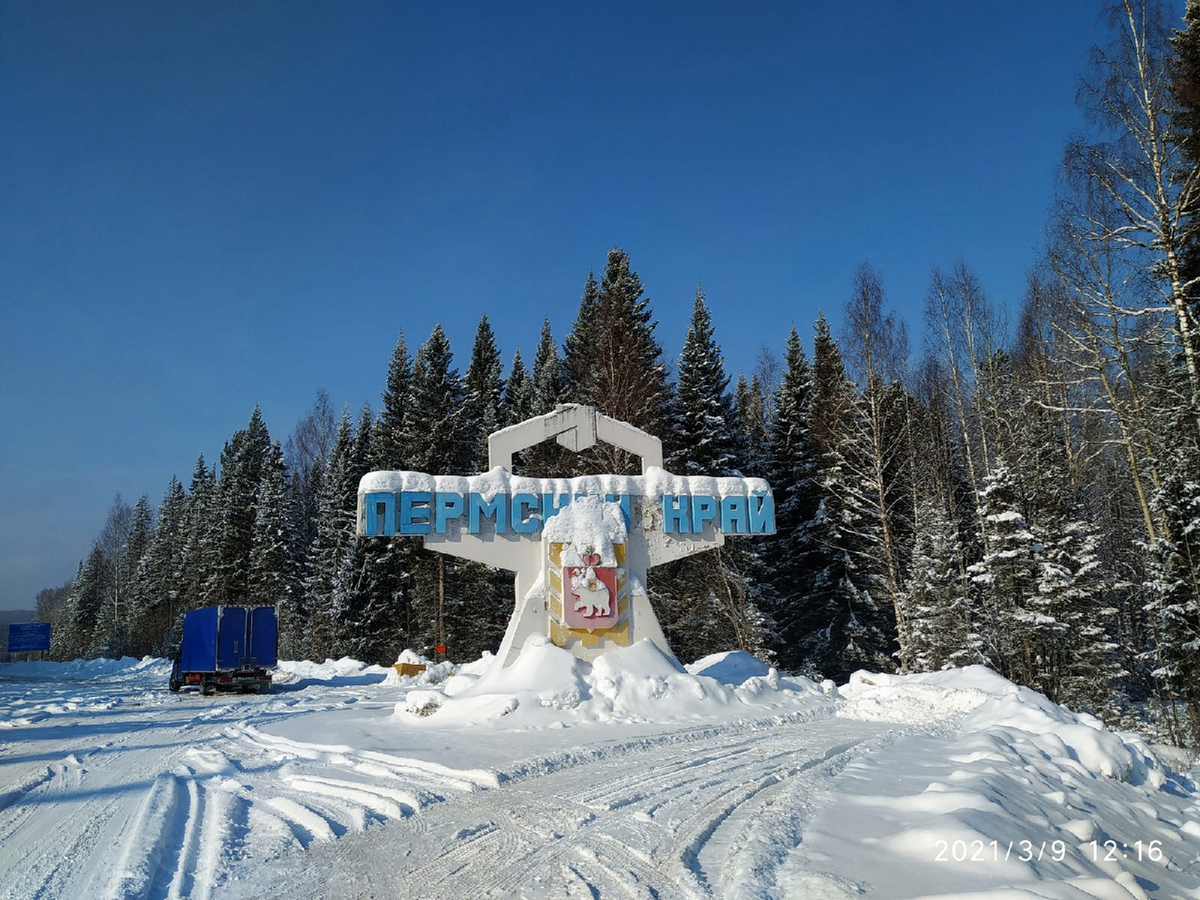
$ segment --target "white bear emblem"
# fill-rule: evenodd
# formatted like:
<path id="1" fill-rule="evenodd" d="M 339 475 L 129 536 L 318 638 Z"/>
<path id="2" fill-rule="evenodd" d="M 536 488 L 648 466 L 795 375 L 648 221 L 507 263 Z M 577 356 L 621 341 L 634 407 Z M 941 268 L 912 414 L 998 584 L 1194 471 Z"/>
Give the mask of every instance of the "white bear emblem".
<path id="1" fill-rule="evenodd" d="M 600 615 L 606 616 L 610 615 L 610 604 L 611 596 L 608 587 L 596 576 L 593 568 L 589 566 L 585 571 L 574 574 L 571 580 L 572 591 L 580 598 L 574 604 L 575 611 L 583 611 L 584 617 L 591 618 Z"/>

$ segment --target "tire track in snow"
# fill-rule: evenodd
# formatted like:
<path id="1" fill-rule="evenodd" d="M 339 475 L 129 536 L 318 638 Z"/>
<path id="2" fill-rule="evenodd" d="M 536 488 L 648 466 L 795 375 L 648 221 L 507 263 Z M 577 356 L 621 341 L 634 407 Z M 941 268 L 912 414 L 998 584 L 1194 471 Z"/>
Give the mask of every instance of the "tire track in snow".
<path id="1" fill-rule="evenodd" d="M 270 880 L 280 896 L 318 899 L 333 890 L 348 898 L 391 896 L 461 900 L 523 896 L 572 897 L 686 898 L 691 900 L 730 895 L 740 877 L 753 876 L 770 897 L 776 870 L 800 840 L 803 823 L 820 804 L 825 785 L 854 757 L 894 741 L 899 734 L 892 725 L 827 718 L 817 722 L 740 723 L 679 731 L 612 745 L 592 745 L 520 762 L 499 773 L 499 788 L 457 795 L 417 811 L 412 817 L 346 841 L 312 847 L 305 857 L 305 878 L 294 877 L 285 869 Z M 249 891 L 234 896 L 266 897 Z"/>
<path id="2" fill-rule="evenodd" d="M 218 894 L 231 868 L 248 856 L 276 856 L 334 832 L 317 814 L 297 814 L 313 793 L 289 789 L 279 781 L 279 769 L 297 759 L 283 755 L 244 767 L 242 761 L 269 753 L 264 747 L 248 743 L 238 734 L 239 718 L 273 719 L 328 707 L 331 699 L 319 696 L 297 709 L 296 697 L 204 698 L 155 692 L 124 696 L 120 684 L 87 684 L 91 694 L 43 703 L 37 722 L 11 727 L 4 734 L 30 751 L 18 756 L 9 742 L 0 761 L 0 900 L 89 897 L 202 899 Z M 387 797 L 392 806 L 381 810 L 369 784 L 366 793 L 331 799 L 332 816 L 353 820 L 357 812 L 372 806 L 369 822 L 383 821 L 401 807 L 398 797 Z M 283 811 L 254 798 L 255 790 L 270 784 L 269 794 L 284 786 Z M 372 768 L 371 783 L 388 780 L 379 760 L 352 760 Z M 312 831 L 294 829 L 294 818 L 307 819 Z M 319 761 L 314 770 L 329 776 L 330 767 Z M 34 764 L 58 753 L 62 762 Z M 54 838 L 47 838 L 47 822 L 53 822 Z"/>

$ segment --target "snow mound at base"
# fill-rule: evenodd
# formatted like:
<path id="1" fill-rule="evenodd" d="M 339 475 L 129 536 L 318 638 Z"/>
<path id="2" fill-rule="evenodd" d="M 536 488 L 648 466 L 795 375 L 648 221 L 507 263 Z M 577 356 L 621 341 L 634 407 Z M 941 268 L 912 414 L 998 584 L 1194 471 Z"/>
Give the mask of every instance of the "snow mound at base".
<path id="1" fill-rule="evenodd" d="M 858 672 L 838 691 L 844 702 L 837 714 L 852 718 L 919 723 L 938 718 L 958 718 L 963 741 L 978 744 L 978 752 L 984 755 L 1002 750 L 1075 769 L 1080 775 L 1108 777 L 1137 784 L 1163 785 L 1166 777 L 1165 767 L 1141 736 L 1130 733 L 1109 731 L 1100 720 L 1088 714 L 1078 714 L 1047 699 L 1043 694 L 1017 685 L 983 665 L 932 673 L 903 676 Z"/>
<path id="2" fill-rule="evenodd" d="M 710 677 L 725 685 L 739 685 L 754 677 L 767 677 L 771 670 L 770 666 L 745 651 L 729 651 L 709 655 L 686 666 L 686 670 L 693 675 Z"/>
<path id="3" fill-rule="evenodd" d="M 502 718 L 515 727 L 561 727 L 574 723 L 623 721 L 628 722 L 706 721 L 714 715 L 771 715 L 820 710 L 832 714 L 832 703 L 813 682 L 803 678 L 787 678 L 745 653 L 716 654 L 686 669 L 647 639 L 607 653 L 588 664 L 539 635 L 530 636 L 514 663 L 502 668 L 494 659 L 485 671 L 461 669 L 437 691 L 423 690 L 416 697 L 411 693 L 396 706 L 395 716 L 441 724 L 471 724 Z"/>

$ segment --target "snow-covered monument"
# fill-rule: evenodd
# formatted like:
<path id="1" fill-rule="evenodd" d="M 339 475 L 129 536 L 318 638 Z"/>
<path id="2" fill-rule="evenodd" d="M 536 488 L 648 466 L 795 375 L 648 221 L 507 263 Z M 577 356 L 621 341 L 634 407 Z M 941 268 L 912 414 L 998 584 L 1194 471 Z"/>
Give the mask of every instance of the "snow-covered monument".
<path id="1" fill-rule="evenodd" d="M 726 535 L 774 534 L 774 503 L 768 483 L 758 478 L 679 476 L 664 471 L 661 441 L 648 433 L 597 412 L 594 407 L 573 404 L 493 433 L 488 440 L 490 472 L 467 476 L 446 476 L 404 471 L 376 471 L 363 476 L 358 489 L 358 532 L 363 535 L 419 535 L 428 549 L 515 572 L 515 608 L 498 653 L 500 666 L 511 665 L 529 636 L 540 633 L 585 661 L 646 638 L 671 654 L 647 595 L 647 572 L 655 566 L 723 545 Z M 514 454 L 551 438 L 576 453 L 603 442 L 641 457 L 641 476 L 600 475 L 565 478 L 529 478 L 510 474 Z"/>

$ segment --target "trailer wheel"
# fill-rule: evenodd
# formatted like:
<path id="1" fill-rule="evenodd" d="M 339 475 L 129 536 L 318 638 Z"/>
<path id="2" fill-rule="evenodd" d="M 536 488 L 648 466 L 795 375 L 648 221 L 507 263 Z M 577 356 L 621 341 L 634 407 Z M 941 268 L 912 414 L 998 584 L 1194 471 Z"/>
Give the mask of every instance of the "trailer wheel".
<path id="1" fill-rule="evenodd" d="M 169 681 L 169 691 L 176 693 L 180 691 L 181 686 L 180 682 L 173 677 L 171 677 Z"/>
<path id="2" fill-rule="evenodd" d="M 216 687 L 211 681 L 204 679 L 201 685 L 201 694 L 205 696 L 212 696 L 216 691 Z"/>

